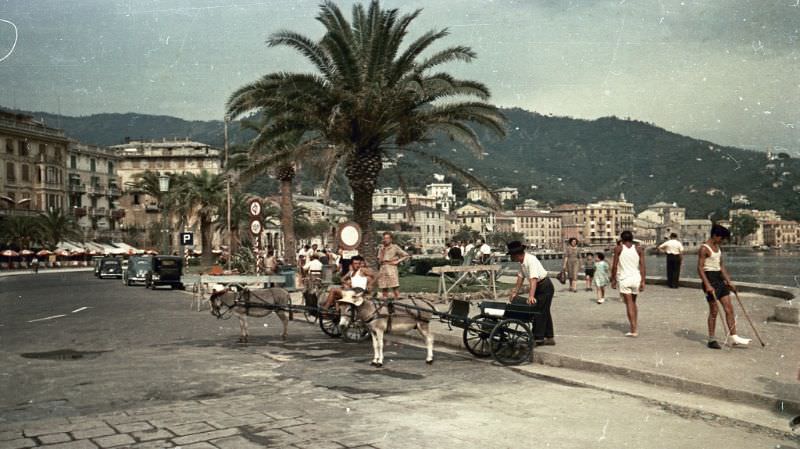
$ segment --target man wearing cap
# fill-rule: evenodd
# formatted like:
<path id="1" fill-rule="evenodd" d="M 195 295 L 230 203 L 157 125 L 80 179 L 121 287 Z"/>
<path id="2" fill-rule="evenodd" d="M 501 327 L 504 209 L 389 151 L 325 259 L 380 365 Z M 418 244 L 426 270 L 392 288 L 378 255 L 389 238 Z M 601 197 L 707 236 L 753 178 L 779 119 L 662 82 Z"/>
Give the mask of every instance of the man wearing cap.
<path id="1" fill-rule="evenodd" d="M 548 273 L 539 260 L 533 255 L 525 252 L 526 246 L 519 241 L 513 241 L 507 244 L 508 253 L 513 261 L 520 263 L 520 269 L 515 287 L 511 291 L 510 300 L 514 302 L 526 279 L 530 283 L 527 303 L 535 306 L 535 310 L 541 314 L 541 318 L 536 320 L 533 331 L 535 343 L 539 345 L 555 345 L 553 323 L 550 311 L 551 304 L 554 293 L 554 287 L 548 277 Z"/>

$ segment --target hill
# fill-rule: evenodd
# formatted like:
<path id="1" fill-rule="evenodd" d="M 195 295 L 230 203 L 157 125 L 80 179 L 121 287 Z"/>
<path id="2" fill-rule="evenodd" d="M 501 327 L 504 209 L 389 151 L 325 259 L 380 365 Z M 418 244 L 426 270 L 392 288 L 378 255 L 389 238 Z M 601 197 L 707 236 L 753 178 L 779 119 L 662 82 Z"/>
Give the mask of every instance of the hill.
<path id="1" fill-rule="evenodd" d="M 764 153 L 723 146 L 673 133 L 648 123 L 611 117 L 590 120 L 545 116 L 520 109 L 504 109 L 509 121 L 509 135 L 501 141 L 484 136 L 486 154 L 480 161 L 461 146 L 445 139 L 436 139 L 429 144 L 431 150 L 472 171 L 494 187 L 510 186 L 519 188 L 521 196 L 552 204 L 589 201 L 619 197 L 621 192 L 641 210 L 645 205 L 660 201 L 676 202 L 687 209 L 687 214 L 692 217 L 725 216 L 733 195 L 747 194 L 753 208 L 776 210 L 788 218 L 800 219 L 800 180 L 800 161 L 786 156 L 769 161 Z M 125 137 L 151 139 L 166 137 L 185 137 L 219 146 L 224 142 L 222 121 L 188 121 L 173 117 L 136 114 L 100 114 L 81 117 L 72 117 L 43 113 L 29 113 L 50 125 L 63 128 L 69 136 L 86 143 L 109 145 L 121 143 Z M 398 160 L 405 183 L 412 189 L 421 190 L 432 181 L 434 173 L 447 173 L 410 155 Z M 234 122 L 230 127 L 231 143 L 243 142 L 247 137 Z M 398 185 L 392 169 L 382 172 L 381 184 Z M 257 183 L 253 188 L 262 190 L 272 183 Z M 464 187 L 458 179 L 447 177 L 458 184 L 463 197 Z M 309 189 L 315 180 L 305 179 L 303 185 Z"/>

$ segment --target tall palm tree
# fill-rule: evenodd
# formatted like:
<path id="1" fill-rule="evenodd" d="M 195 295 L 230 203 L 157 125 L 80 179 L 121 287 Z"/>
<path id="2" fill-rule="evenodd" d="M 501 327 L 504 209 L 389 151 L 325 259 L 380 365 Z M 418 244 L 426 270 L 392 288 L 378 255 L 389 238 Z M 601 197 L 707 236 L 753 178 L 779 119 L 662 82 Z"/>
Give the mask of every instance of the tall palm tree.
<path id="1" fill-rule="evenodd" d="M 204 170 L 198 174 L 188 173 L 180 175 L 175 195 L 177 201 L 188 206 L 193 213 L 197 215 L 200 227 L 202 251 L 201 259 L 204 265 L 209 265 L 213 262 L 212 247 L 212 226 L 216 215 L 225 208 L 225 174 L 212 174 Z"/>
<path id="2" fill-rule="evenodd" d="M 36 217 L 12 215 L 2 219 L 0 222 L 0 243 L 11 246 L 15 245 L 20 249 L 29 249 L 35 244 L 41 242 L 41 234 Z"/>
<path id="3" fill-rule="evenodd" d="M 38 231 L 41 235 L 42 243 L 51 250 L 55 249 L 58 243 L 68 239 L 81 239 L 81 234 L 72 216 L 65 214 L 62 210 L 53 208 L 46 212 L 41 213 L 37 218 Z"/>
<path id="4" fill-rule="evenodd" d="M 260 131 L 255 141 L 268 141 L 290 133 L 304 132 L 302 144 L 285 148 L 262 163 L 284 159 L 289 154 L 328 148 L 331 152 L 328 162 L 332 176 L 341 165 L 353 193 L 354 219 L 365 232 L 361 250 L 369 259 L 374 259 L 375 249 L 371 229 L 372 197 L 382 165 L 382 159 L 402 150 L 423 156 L 468 180 L 472 184 L 486 188 L 484 184 L 466 171 L 414 144 L 426 141 L 438 132 L 461 142 L 480 156 L 483 147 L 471 124 L 478 124 L 501 136 L 505 134 L 505 118 L 495 107 L 485 102 L 490 96 L 488 88 L 479 82 L 457 79 L 446 72 L 434 72 L 440 65 L 455 61 L 470 62 L 476 54 L 466 46 L 452 46 L 423 57 L 423 53 L 448 34 L 447 30 L 429 31 L 401 49 L 409 26 L 422 10 L 401 16 L 397 9 L 381 9 L 379 1 L 372 0 L 367 8 L 357 3 L 353 8 L 350 22 L 332 0 L 323 2 L 317 19 L 327 30 L 319 42 L 289 30 L 273 34 L 267 41 L 269 46 L 287 46 L 300 52 L 315 68 L 315 73 L 271 73 L 234 91 L 227 104 L 228 113 L 234 117 L 257 111 L 270 119 Z"/>

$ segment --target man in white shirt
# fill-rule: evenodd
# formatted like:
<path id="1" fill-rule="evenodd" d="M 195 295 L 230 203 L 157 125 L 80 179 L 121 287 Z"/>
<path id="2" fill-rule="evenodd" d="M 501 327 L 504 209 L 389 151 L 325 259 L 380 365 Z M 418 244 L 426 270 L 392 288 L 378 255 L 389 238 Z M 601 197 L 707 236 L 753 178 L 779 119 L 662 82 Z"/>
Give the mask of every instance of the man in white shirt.
<path id="1" fill-rule="evenodd" d="M 486 243 L 481 240 L 476 240 L 476 246 L 478 249 L 478 257 L 481 263 L 488 263 L 491 257 L 491 253 L 492 251 L 490 246 Z"/>
<path id="2" fill-rule="evenodd" d="M 683 256 L 684 248 L 676 233 L 670 233 L 670 239 L 658 246 L 659 252 L 664 252 L 667 256 L 667 283 L 670 288 L 679 288 L 679 280 Z"/>
<path id="3" fill-rule="evenodd" d="M 519 303 L 518 295 L 526 280 L 529 282 L 529 287 L 527 303 L 534 306 L 537 312 L 541 313 L 541 316 L 537 317 L 533 328 L 534 339 L 537 345 L 555 345 L 553 323 L 550 309 L 554 293 L 554 287 L 548 277 L 548 273 L 536 256 L 525 252 L 526 246 L 518 241 L 513 241 L 507 244 L 508 253 L 513 261 L 520 263 L 520 269 L 515 287 L 511 291 L 510 298 L 511 302 Z"/>
<path id="4" fill-rule="evenodd" d="M 470 254 L 473 250 L 475 246 L 472 241 L 469 241 L 465 247 L 464 246 L 464 251 L 463 253 L 464 257 L 465 257 Z"/>
<path id="5" fill-rule="evenodd" d="M 311 254 L 311 256 L 303 267 L 303 269 L 306 274 L 313 272 L 321 272 L 323 268 L 323 265 L 316 254 Z"/>

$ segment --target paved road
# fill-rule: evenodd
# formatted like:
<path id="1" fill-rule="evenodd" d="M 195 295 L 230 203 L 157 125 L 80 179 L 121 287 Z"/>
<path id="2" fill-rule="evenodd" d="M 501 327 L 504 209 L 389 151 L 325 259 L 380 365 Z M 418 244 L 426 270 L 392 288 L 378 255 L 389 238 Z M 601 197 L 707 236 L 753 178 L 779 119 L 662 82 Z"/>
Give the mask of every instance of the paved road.
<path id="1" fill-rule="evenodd" d="M 182 292 L 126 288 L 118 281 L 94 279 L 89 272 L 59 275 L 0 277 L 0 392 L 0 448 L 73 440 L 68 447 L 125 446 L 151 439 L 148 447 L 192 446 L 199 447 L 434 447 L 675 448 L 737 448 L 798 447 L 796 443 L 721 425 L 622 395 L 539 380 L 455 354 L 439 351 L 435 365 L 425 366 L 423 349 L 393 343 L 386 349 L 387 365 L 384 369 L 369 368 L 370 344 L 347 344 L 325 337 L 318 328 L 298 323 L 291 324 L 289 341 L 279 340 L 279 321 L 273 317 L 251 323 L 251 343 L 245 347 L 235 343 L 239 326 L 234 321 L 218 321 L 207 313 L 190 312 L 190 297 Z M 41 359 L 42 353 L 69 350 L 83 356 L 77 359 Z"/>

